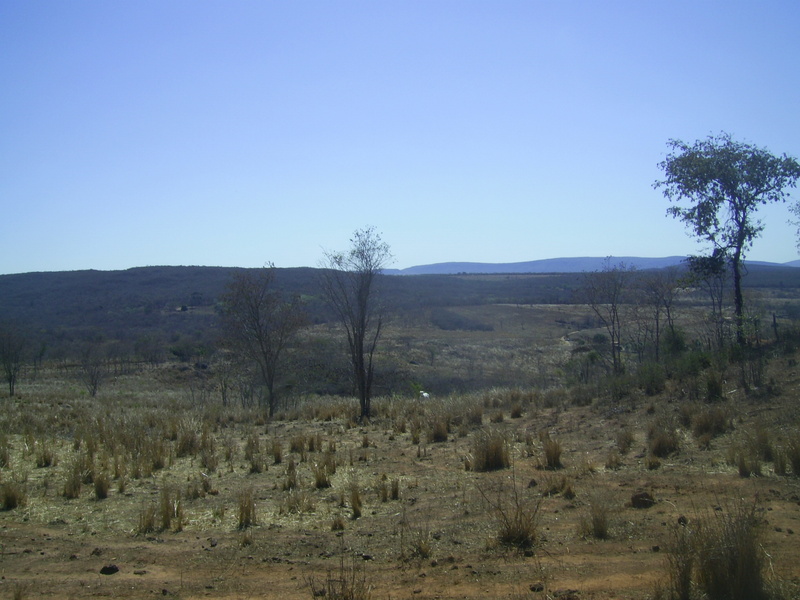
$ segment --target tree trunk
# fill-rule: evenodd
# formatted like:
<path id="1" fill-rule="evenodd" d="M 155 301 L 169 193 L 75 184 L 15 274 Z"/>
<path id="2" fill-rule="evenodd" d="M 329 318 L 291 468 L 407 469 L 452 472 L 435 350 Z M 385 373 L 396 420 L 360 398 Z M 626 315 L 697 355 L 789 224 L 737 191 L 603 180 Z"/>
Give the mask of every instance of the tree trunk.
<path id="1" fill-rule="evenodd" d="M 734 294 L 735 316 L 736 340 L 737 344 L 741 346 L 745 345 L 744 328 L 743 305 L 743 297 L 741 287 L 742 274 L 741 273 L 741 249 L 737 248 L 734 254 L 732 268 L 733 266 Z"/>

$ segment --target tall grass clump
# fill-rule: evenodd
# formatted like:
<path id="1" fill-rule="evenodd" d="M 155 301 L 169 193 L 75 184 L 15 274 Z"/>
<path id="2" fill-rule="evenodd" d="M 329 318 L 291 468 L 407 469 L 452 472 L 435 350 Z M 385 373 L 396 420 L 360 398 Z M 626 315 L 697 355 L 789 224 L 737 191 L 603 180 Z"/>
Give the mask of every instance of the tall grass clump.
<path id="1" fill-rule="evenodd" d="M 27 502 L 27 493 L 24 485 L 13 481 L 4 482 L 0 487 L 0 505 L 4 511 L 14 510 L 19 507 L 25 506 Z"/>
<path id="2" fill-rule="evenodd" d="M 581 534 L 586 537 L 590 536 L 602 540 L 610 538 L 610 527 L 612 510 L 612 506 L 609 498 L 599 493 L 594 493 L 589 500 L 589 504 L 580 524 Z"/>
<path id="3" fill-rule="evenodd" d="M 472 456 L 469 465 L 473 471 L 482 472 L 500 470 L 510 467 L 510 458 L 509 445 L 507 439 L 501 432 L 494 430 L 485 430 L 476 434 L 472 444 Z"/>
<path id="4" fill-rule="evenodd" d="M 256 513 L 256 505 L 253 490 L 249 488 L 240 492 L 238 496 L 238 529 L 242 530 L 257 524 Z"/>
<path id="5" fill-rule="evenodd" d="M 759 520 L 755 504 L 747 505 L 740 503 L 729 512 L 723 511 L 715 513 L 714 518 L 705 524 L 698 539 L 699 545 L 697 553 L 697 582 L 710 600 L 756 600 L 767 598 L 767 589 L 764 570 L 766 565 L 765 558 L 760 541 Z"/>
<path id="6" fill-rule="evenodd" d="M 677 526 L 673 532 L 668 554 L 668 582 L 667 599 L 672 600 L 691 600 L 695 598 L 711 600 L 764 600 L 781 597 L 772 593 L 772 584 L 767 577 L 767 557 L 761 545 L 761 524 L 756 505 L 739 502 L 733 508 L 715 512 L 711 518 Z"/>
<path id="7" fill-rule="evenodd" d="M 549 432 L 543 431 L 540 435 L 540 439 L 542 446 L 544 461 L 543 468 L 550 470 L 562 469 L 563 465 L 561 461 L 562 447 L 560 442 L 551 438 Z"/>
<path id="8" fill-rule="evenodd" d="M 658 418 L 650 426 L 648 430 L 648 435 L 649 451 L 650 455 L 655 457 L 664 458 L 678 451 L 680 443 L 677 430 L 674 423 L 669 418 Z"/>

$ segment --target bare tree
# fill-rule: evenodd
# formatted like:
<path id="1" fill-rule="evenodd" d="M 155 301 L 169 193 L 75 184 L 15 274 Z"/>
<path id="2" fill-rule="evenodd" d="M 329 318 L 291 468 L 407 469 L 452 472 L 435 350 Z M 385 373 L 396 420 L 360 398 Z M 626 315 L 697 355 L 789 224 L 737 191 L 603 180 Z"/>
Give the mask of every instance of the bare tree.
<path id="1" fill-rule="evenodd" d="M 299 298 L 284 299 L 283 295 L 275 286 L 275 266 L 270 266 L 251 272 L 243 271 L 235 273 L 233 279 L 222 298 L 224 324 L 227 336 L 233 348 L 257 365 L 261 380 L 266 390 L 266 400 L 269 416 L 273 417 L 277 401 L 275 385 L 285 351 L 298 332 L 306 324 L 306 317 Z"/>
<path id="2" fill-rule="evenodd" d="M 678 269 L 674 267 L 650 271 L 641 274 L 640 283 L 644 305 L 649 309 L 652 323 L 652 338 L 654 349 L 655 361 L 659 360 L 664 325 L 666 326 L 670 335 L 675 336 L 674 309 L 678 290 L 680 286 L 680 277 Z"/>
<path id="3" fill-rule="evenodd" d="M 628 291 L 633 270 L 623 264 L 612 267 L 607 259 L 601 271 L 590 272 L 585 275 L 582 289 L 586 302 L 606 330 L 610 339 L 612 369 L 615 374 L 623 373 L 624 367 L 621 356 L 622 348 L 622 312 L 624 296 Z"/>
<path id="4" fill-rule="evenodd" d="M 355 386 L 359 398 L 362 420 L 370 417 L 371 394 L 374 372 L 374 356 L 382 330 L 384 315 L 383 307 L 379 301 L 378 284 L 383 269 L 392 259 L 390 248 L 372 226 L 353 233 L 350 249 L 344 252 L 326 252 L 322 264 L 322 286 L 325 297 L 334 310 L 346 333 L 349 353 Z"/>
<path id="5" fill-rule="evenodd" d="M 109 371 L 106 363 L 107 357 L 107 348 L 102 347 L 99 343 L 88 342 L 81 352 L 81 357 L 79 378 L 81 379 L 91 397 L 95 398 L 101 385 L 108 375 Z"/>
<path id="6" fill-rule="evenodd" d="M 2 367 L 4 377 L 8 385 L 9 393 L 9 397 L 14 395 L 19 374 L 22 366 L 27 340 L 18 326 L 8 322 L 4 322 L 0 324 L 0 367 Z"/>
<path id="7" fill-rule="evenodd" d="M 711 304 L 711 323 L 713 327 L 715 345 L 722 349 L 726 338 L 726 327 L 724 313 L 724 305 L 725 297 L 729 293 L 728 286 L 731 270 L 728 265 L 730 260 L 726 251 L 716 250 L 709 256 L 691 256 L 686 260 L 689 267 L 688 281 L 694 285 L 701 285 L 708 293 Z"/>

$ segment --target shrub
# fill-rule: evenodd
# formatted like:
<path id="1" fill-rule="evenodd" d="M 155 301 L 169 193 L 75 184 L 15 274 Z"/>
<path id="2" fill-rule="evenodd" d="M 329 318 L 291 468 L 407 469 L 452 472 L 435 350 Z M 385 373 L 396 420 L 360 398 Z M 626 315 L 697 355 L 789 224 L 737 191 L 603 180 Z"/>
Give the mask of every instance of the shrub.
<path id="1" fill-rule="evenodd" d="M 720 401 L 724 398 L 723 381 L 723 374 L 717 371 L 709 371 L 706 376 L 706 396 L 705 398 L 707 402 L 715 402 Z"/>
<path id="2" fill-rule="evenodd" d="M 646 395 L 653 396 L 663 392 L 665 388 L 666 374 L 662 365 L 652 362 L 648 362 L 641 365 L 637 373 L 638 385 Z"/>
<path id="3" fill-rule="evenodd" d="M 471 467 L 473 471 L 483 472 L 504 469 L 510 467 L 510 459 L 508 443 L 504 435 L 498 431 L 480 431 L 474 438 L 472 446 L 472 456 Z"/>

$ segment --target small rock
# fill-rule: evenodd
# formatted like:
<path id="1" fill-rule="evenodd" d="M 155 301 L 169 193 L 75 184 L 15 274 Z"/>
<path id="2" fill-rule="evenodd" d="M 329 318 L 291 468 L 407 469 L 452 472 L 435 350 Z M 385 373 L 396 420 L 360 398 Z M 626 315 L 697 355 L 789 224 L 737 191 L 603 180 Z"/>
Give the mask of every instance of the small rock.
<path id="1" fill-rule="evenodd" d="M 118 565 L 113 564 L 103 566 L 100 570 L 100 573 L 104 575 L 111 575 L 116 574 L 119 570 Z"/>

